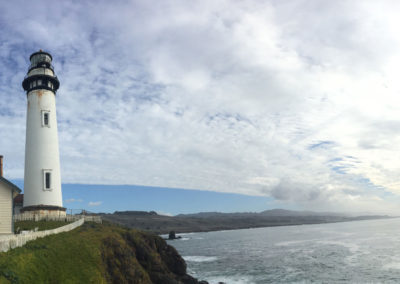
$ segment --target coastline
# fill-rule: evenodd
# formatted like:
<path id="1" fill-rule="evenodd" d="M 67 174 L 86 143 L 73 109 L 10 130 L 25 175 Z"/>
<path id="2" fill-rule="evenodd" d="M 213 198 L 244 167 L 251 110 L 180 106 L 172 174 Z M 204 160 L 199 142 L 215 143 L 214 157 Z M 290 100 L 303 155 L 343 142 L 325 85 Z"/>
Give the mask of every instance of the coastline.
<path id="1" fill-rule="evenodd" d="M 101 215 L 104 220 L 132 228 L 139 229 L 159 235 L 169 234 L 172 230 L 177 234 L 232 230 L 258 228 L 270 227 L 303 225 L 322 224 L 368 220 L 396 218 L 387 216 L 360 216 L 354 217 L 332 216 L 265 216 L 253 214 L 236 214 L 222 213 L 215 215 L 203 217 L 183 216 L 166 216 L 154 214 L 148 214 L 138 213 L 133 211 L 122 214 L 103 214 Z"/>
<path id="2" fill-rule="evenodd" d="M 393 219 L 400 218 L 400 217 L 388 217 L 386 218 L 372 218 L 368 219 L 350 220 L 339 221 L 325 222 L 316 223 L 298 224 L 288 224 L 265 226 L 254 227 L 236 228 L 217 230 L 192 231 L 188 232 L 176 232 L 177 236 L 181 235 L 186 235 L 199 233 L 218 232 L 226 232 L 238 230 L 258 229 L 262 228 L 279 227 L 292 227 L 299 226 L 318 225 L 327 224 L 340 223 L 351 222 L 364 221 L 388 219 Z M 168 233 L 160 233 L 162 234 L 157 234 L 161 237 L 166 237 L 166 239 L 164 240 L 170 241 L 168 238 Z M 172 239 L 172 241 L 175 240 L 179 240 L 178 238 L 176 239 Z"/>

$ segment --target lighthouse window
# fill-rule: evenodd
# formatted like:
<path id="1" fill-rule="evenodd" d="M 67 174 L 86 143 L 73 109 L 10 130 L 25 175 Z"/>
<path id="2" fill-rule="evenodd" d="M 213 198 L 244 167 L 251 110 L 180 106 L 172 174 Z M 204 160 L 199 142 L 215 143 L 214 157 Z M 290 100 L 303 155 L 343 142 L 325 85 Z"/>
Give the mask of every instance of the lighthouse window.
<path id="1" fill-rule="evenodd" d="M 44 125 L 48 125 L 49 123 L 49 114 L 48 113 L 44 113 Z"/>
<path id="2" fill-rule="evenodd" d="M 46 127 L 50 127 L 50 111 L 47 111 L 43 110 L 42 113 L 42 126 Z"/>
<path id="3" fill-rule="evenodd" d="M 37 85 L 38 83 L 38 86 L 42 85 L 42 80 L 38 80 Z"/>
<path id="4" fill-rule="evenodd" d="M 51 187 L 51 175 L 48 171 L 45 175 L 46 180 L 46 184 L 45 185 L 46 189 L 50 189 Z"/>
<path id="5" fill-rule="evenodd" d="M 36 81 L 33 81 L 33 87 L 36 87 Z"/>
<path id="6" fill-rule="evenodd" d="M 52 180 L 51 175 L 51 170 L 43 170 L 43 178 L 44 190 L 51 190 L 52 188 L 52 183 L 51 185 Z"/>

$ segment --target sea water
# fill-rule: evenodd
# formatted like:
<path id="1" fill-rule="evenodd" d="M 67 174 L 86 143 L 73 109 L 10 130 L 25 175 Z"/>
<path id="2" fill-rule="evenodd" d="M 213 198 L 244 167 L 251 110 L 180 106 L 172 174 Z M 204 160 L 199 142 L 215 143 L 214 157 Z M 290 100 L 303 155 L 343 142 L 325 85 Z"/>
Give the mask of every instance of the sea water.
<path id="1" fill-rule="evenodd" d="M 182 234 L 183 239 L 168 242 L 178 250 L 188 264 L 188 273 L 197 278 L 214 283 L 222 282 L 227 283 L 339 283 L 343 282 L 360 283 L 400 283 L 400 218 L 311 225 L 288 226 L 200 233 Z"/>

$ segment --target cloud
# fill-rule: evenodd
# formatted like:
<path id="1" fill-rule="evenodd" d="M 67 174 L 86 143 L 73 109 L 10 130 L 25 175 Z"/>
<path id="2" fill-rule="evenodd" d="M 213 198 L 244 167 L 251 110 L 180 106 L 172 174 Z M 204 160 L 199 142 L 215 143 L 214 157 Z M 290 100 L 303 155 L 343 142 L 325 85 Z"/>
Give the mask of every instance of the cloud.
<path id="1" fill-rule="evenodd" d="M 351 208 L 350 203 L 361 207 L 375 200 L 382 206 L 400 193 L 400 185 L 397 178 L 400 171 L 398 134 L 400 84 L 397 79 L 400 41 L 397 35 L 399 4 L 383 1 L 344 1 L 340 2 L 300 1 L 283 2 L 250 0 L 233 3 L 229 1 L 166 1 L 155 5 L 153 1 L 99 1 L 95 4 L 85 1 L 65 1 L 61 3 L 10 1 L 1 3 L 0 96 L 0 128 L 2 135 L 0 146 L 6 158 L 6 171 L 10 178 L 21 178 L 23 174 L 26 99 L 20 85 L 27 70 L 29 53 L 42 48 L 52 53 L 56 72 L 62 84 L 57 94 L 57 109 L 63 182 L 103 184 L 133 184 L 187 188 L 270 196 L 285 202 L 293 202 L 315 208 L 331 204 L 341 208 Z"/>
<path id="2" fill-rule="evenodd" d="M 95 201 L 90 201 L 88 204 L 88 206 L 98 206 L 102 205 L 103 202 L 101 201 L 97 201 L 93 202 Z"/>
<path id="3" fill-rule="evenodd" d="M 321 195 L 323 195 L 326 191 L 318 185 L 311 184 L 303 184 L 296 181 L 295 182 L 284 179 L 280 181 L 280 183 L 271 190 L 271 196 L 279 200 L 298 200 L 313 201 L 317 199 L 321 199 Z"/>
<path id="4" fill-rule="evenodd" d="M 166 216 L 173 216 L 173 214 L 167 212 L 157 211 L 158 216 L 159 215 Z"/>
<path id="5" fill-rule="evenodd" d="M 83 201 L 82 199 L 78 199 L 70 198 L 71 199 L 66 199 L 65 202 L 66 203 L 80 202 L 84 202 Z"/>

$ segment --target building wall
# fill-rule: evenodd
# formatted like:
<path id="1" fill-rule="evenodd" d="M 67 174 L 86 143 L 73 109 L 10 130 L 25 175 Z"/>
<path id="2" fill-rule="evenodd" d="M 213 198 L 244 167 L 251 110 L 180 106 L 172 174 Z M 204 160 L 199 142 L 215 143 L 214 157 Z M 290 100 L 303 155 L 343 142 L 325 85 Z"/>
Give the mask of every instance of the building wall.
<path id="1" fill-rule="evenodd" d="M 12 218 L 12 210 L 13 195 L 12 197 L 13 192 L 10 188 L 0 183 L 0 234 L 11 234 L 13 233 L 12 228 L 13 223 Z"/>
<path id="2" fill-rule="evenodd" d="M 21 205 L 23 204 L 14 204 L 14 215 L 20 214 L 22 212 L 20 212 L 23 206 Z"/>
<path id="3" fill-rule="evenodd" d="M 28 93 L 27 127 L 26 131 L 25 166 L 24 187 L 24 202 L 23 206 L 46 205 L 57 206 L 62 207 L 61 179 L 58 142 L 55 93 L 42 89 L 40 90 L 34 90 Z M 51 170 L 51 190 L 44 190 L 44 170 Z M 49 111 L 49 127 L 43 126 L 42 115 L 42 111 Z"/>

